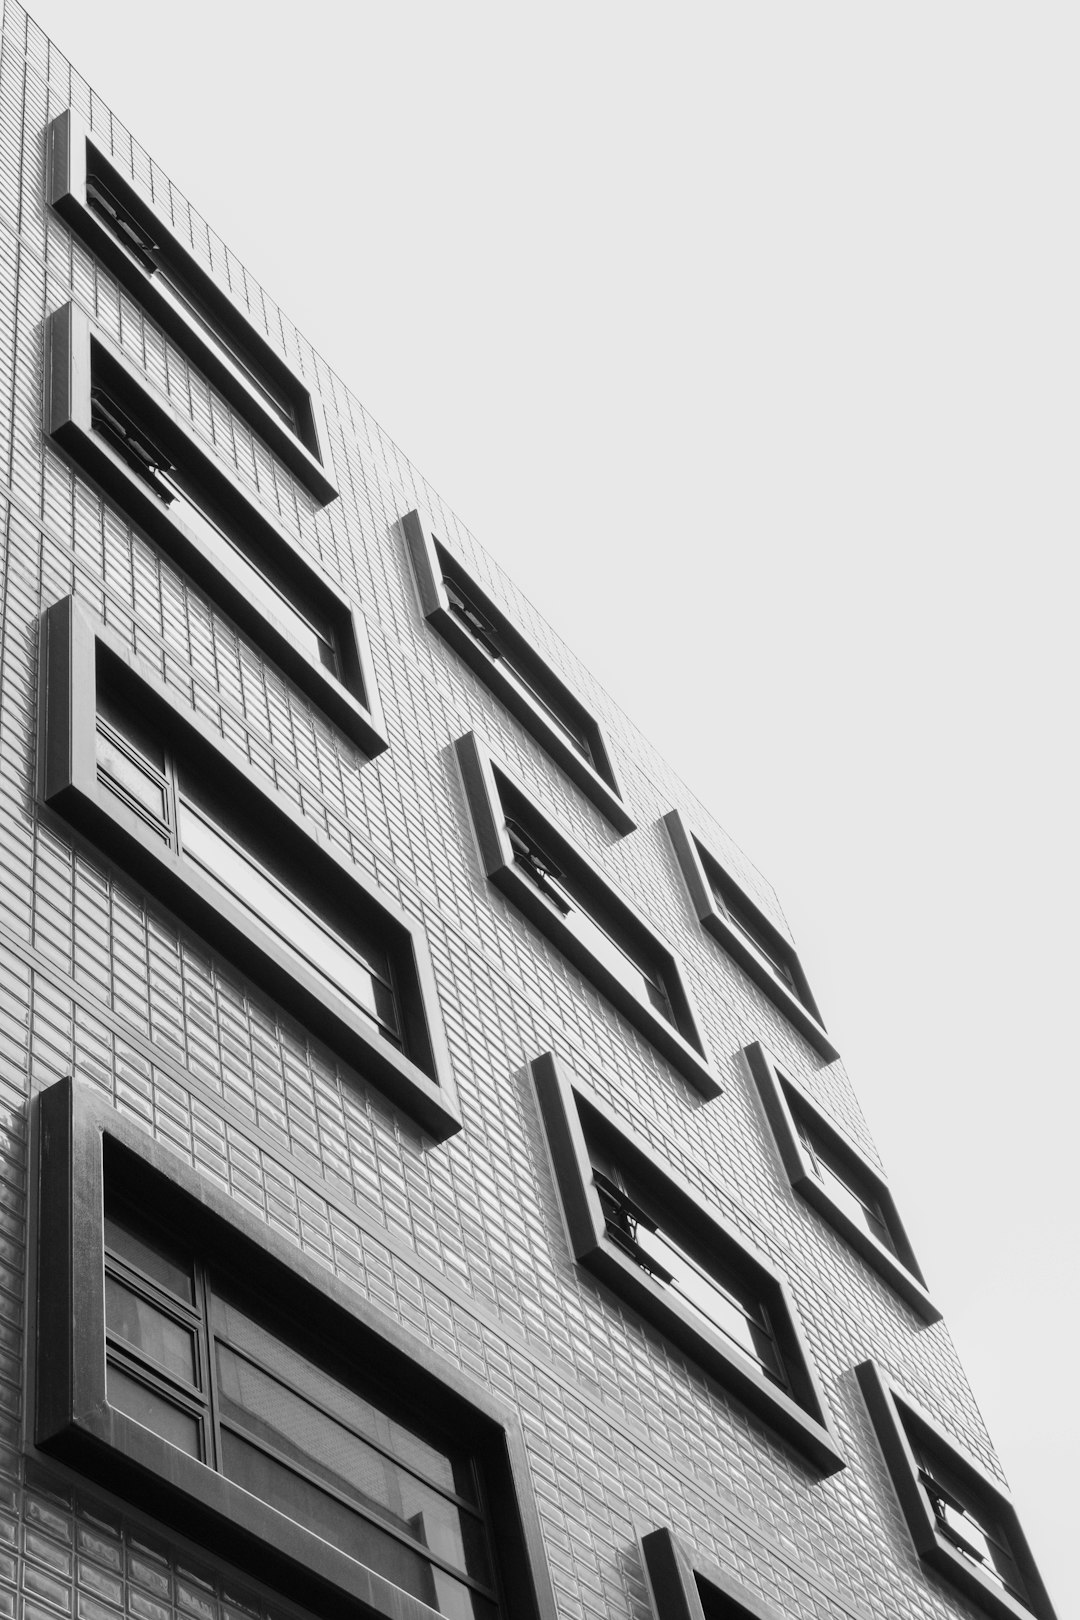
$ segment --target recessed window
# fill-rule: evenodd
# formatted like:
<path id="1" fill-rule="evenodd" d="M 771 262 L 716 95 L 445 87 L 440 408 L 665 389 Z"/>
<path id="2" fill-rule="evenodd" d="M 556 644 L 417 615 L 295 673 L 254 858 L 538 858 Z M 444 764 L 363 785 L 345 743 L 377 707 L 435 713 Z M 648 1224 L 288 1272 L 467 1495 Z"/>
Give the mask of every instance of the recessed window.
<path id="1" fill-rule="evenodd" d="M 210 379 L 323 506 L 338 494 L 324 469 L 320 414 L 310 390 L 250 320 L 233 297 L 179 240 L 165 219 L 119 170 L 77 115 L 69 108 L 49 125 L 48 199 L 57 212 L 113 271 L 131 294 Z"/>
<path id="2" fill-rule="evenodd" d="M 1039 1620 L 1054 1620 L 1054 1612 L 1007 1492 L 927 1412 L 894 1384 L 874 1362 L 867 1361 L 855 1370 L 915 1546 L 924 1562 L 954 1583 L 987 1612 L 1003 1620 L 1020 1620 L 1033 1615 Z"/>
<path id="3" fill-rule="evenodd" d="M 811 1365 L 789 1290 L 777 1271 L 656 1156 L 655 1148 L 613 1116 L 598 1098 L 547 1053 L 530 1065 L 575 1259 L 647 1318 L 825 1474 L 843 1467 L 821 1390 Z"/>
<path id="4" fill-rule="evenodd" d="M 760 1043 L 754 1043 L 744 1053 L 774 1137 L 779 1155 L 792 1187 L 886 1280 L 928 1324 L 940 1320 L 941 1313 L 932 1302 L 888 1184 L 870 1160 L 830 1120 L 788 1073 L 781 1069 Z"/>
<path id="5" fill-rule="evenodd" d="M 435 536 L 427 519 L 414 509 L 402 519 L 425 616 L 622 834 L 633 830 L 635 824 L 626 809 L 600 727 L 590 713 L 458 561 Z"/>
<path id="6" fill-rule="evenodd" d="M 439 1139 L 460 1129 L 424 932 L 352 867 L 314 839 L 285 800 L 257 783 L 246 763 L 189 711 L 181 711 L 170 691 L 69 597 L 47 611 L 43 631 L 46 708 L 44 799 L 132 872 L 137 878 Z"/>
<path id="7" fill-rule="evenodd" d="M 365 1612 L 418 1620 L 434 1610 L 452 1620 L 494 1620 L 505 1611 L 540 1619 L 548 1595 L 518 1508 L 520 1439 L 500 1405 L 422 1348 L 411 1355 L 404 1333 L 259 1223 L 90 1094 L 66 1080 L 43 1094 L 40 1106 L 41 1200 L 38 1444 L 185 1532 L 298 1596 L 342 1594 Z"/>
<path id="8" fill-rule="evenodd" d="M 647 1573 L 655 1620 L 789 1620 L 787 1615 L 764 1601 L 728 1572 L 698 1557 L 666 1528 L 659 1528 L 643 1536 L 640 1543 L 643 1562 Z"/>
<path id="9" fill-rule="evenodd" d="M 715 938 L 822 1056 L 831 1061 L 840 1055 L 825 1030 L 798 957 L 792 946 L 690 829 L 680 811 L 670 811 L 664 820 L 699 923 Z"/>
<path id="10" fill-rule="evenodd" d="M 125 511 L 183 566 L 328 717 L 371 756 L 387 747 L 362 616 L 262 508 L 255 505 L 225 468 L 77 306 L 70 303 L 47 318 L 47 429 L 51 438 L 100 483 Z"/>
<path id="11" fill-rule="evenodd" d="M 665 1056 L 707 1098 L 720 1094 L 698 1020 L 678 960 L 637 910 L 626 901 L 485 750 L 473 732 L 458 740 L 457 751 L 486 874 Z"/>

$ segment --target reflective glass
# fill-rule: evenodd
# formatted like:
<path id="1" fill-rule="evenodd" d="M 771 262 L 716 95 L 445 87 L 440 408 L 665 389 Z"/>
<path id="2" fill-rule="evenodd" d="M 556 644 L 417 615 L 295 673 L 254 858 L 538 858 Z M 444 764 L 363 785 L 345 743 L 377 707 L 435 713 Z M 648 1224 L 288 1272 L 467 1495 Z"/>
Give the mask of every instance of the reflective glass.
<path id="1" fill-rule="evenodd" d="M 179 1380 L 193 1386 L 197 1381 L 196 1345 L 192 1332 L 145 1298 L 136 1294 L 113 1276 L 105 1276 L 106 1330 L 158 1364 Z"/>
<path id="2" fill-rule="evenodd" d="M 201 1424 L 195 1417 L 114 1365 L 110 1362 L 107 1368 L 107 1400 L 110 1405 L 193 1457 L 201 1458 Z"/>
<path id="3" fill-rule="evenodd" d="M 99 724 L 97 731 L 97 757 L 99 770 L 105 785 L 115 791 L 118 786 L 122 791 L 121 796 L 135 801 L 167 834 L 168 820 L 168 798 L 166 785 L 160 774 L 156 773 L 110 730 Z"/>
<path id="4" fill-rule="evenodd" d="M 185 799 L 181 801 L 181 835 L 183 854 L 196 863 L 315 970 L 318 975 L 348 998 L 390 1038 L 400 1045 L 396 1003 L 390 980 L 388 957 L 370 942 L 342 942 L 327 926 L 317 921 L 278 880 L 270 877 L 242 849 Z"/>
<path id="5" fill-rule="evenodd" d="M 107 1210 L 105 1220 L 105 1241 L 107 1249 L 143 1272 L 177 1297 L 190 1303 L 194 1299 L 192 1265 L 188 1256 L 161 1239 L 133 1230 L 131 1222 L 118 1212 Z"/>

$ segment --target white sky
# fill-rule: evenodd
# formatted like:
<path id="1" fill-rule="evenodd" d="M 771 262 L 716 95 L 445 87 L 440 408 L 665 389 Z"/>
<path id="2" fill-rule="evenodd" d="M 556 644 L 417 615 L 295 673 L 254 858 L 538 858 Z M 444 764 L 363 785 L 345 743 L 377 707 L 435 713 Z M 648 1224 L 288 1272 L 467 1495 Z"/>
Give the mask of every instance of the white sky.
<path id="1" fill-rule="evenodd" d="M 1077 1290 L 1075 986 L 1078 978 L 1074 640 L 1080 254 L 1077 216 L 1079 13 L 1068 4 L 679 3 L 306 0 L 298 6 L 200 0 L 160 9 L 138 0 L 35 0 L 34 15 L 775 883 L 1003 1460 L 1026 1528 L 1061 1616 L 1080 1611 L 1076 1566 Z"/>

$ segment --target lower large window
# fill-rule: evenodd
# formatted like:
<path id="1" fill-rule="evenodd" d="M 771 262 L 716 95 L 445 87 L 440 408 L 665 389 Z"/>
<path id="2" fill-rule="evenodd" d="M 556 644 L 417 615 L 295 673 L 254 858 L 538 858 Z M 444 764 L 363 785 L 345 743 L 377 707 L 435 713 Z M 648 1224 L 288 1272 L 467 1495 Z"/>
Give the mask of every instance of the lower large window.
<path id="1" fill-rule="evenodd" d="M 825 1474 L 844 1466 L 788 1287 L 777 1271 L 658 1159 L 653 1147 L 620 1122 L 548 1052 L 533 1061 L 531 1068 L 575 1259 L 650 1320 Z"/>
<path id="2" fill-rule="evenodd" d="M 728 1573 L 698 1558 L 666 1528 L 659 1528 L 641 1537 L 641 1552 L 649 1583 L 656 1620 L 787 1620 L 779 1610 L 761 1599 Z"/>
<path id="3" fill-rule="evenodd" d="M 855 1370 L 915 1546 L 923 1562 L 946 1577 L 997 1620 L 1054 1620 L 1054 1611 L 1007 1492 L 927 1412 L 885 1376 L 875 1362 L 867 1361 Z"/>
<path id="4" fill-rule="evenodd" d="M 425 1355 L 417 1365 L 403 1350 L 403 1338 L 316 1266 L 236 1213 L 226 1199 L 70 1080 L 50 1089 L 40 1102 L 41 1204 L 38 1443 L 174 1522 L 243 1565 L 265 1568 L 287 1588 L 320 1583 L 400 1619 L 421 1620 L 424 1604 L 453 1620 L 494 1620 L 503 1607 L 539 1617 L 544 1591 L 532 1574 L 526 1525 L 517 1505 L 520 1471 L 519 1440 L 507 1432 L 506 1414 Z"/>
<path id="5" fill-rule="evenodd" d="M 42 788 L 45 800 L 105 850 L 440 1140 L 461 1128 L 425 936 L 416 923 L 311 834 L 305 822 L 272 788 L 260 786 L 249 767 L 87 612 L 69 597 L 47 611 L 43 623 L 46 740 Z"/>

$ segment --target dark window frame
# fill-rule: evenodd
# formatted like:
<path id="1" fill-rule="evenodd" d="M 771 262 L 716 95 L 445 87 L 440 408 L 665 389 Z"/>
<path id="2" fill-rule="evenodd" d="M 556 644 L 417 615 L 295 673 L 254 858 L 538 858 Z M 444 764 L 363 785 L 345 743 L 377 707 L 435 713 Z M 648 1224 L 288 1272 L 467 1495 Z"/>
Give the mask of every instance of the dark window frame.
<path id="1" fill-rule="evenodd" d="M 657 1155 L 654 1147 L 620 1120 L 551 1053 L 543 1053 L 529 1064 L 574 1259 L 629 1303 L 826 1476 L 843 1468 L 845 1464 L 787 1282 L 763 1255 L 715 1211 L 703 1205 L 700 1195 Z M 607 1145 L 614 1143 L 618 1154 L 653 1191 L 656 1201 L 670 1210 L 674 1222 L 693 1236 L 700 1252 L 714 1250 L 727 1271 L 737 1273 L 750 1284 L 771 1315 L 793 1393 L 786 1392 L 769 1379 L 756 1362 L 719 1331 L 710 1330 L 668 1290 L 659 1285 L 610 1235 L 589 1152 L 586 1127 Z"/>
<path id="2" fill-rule="evenodd" d="M 388 747 L 364 617 L 273 518 L 250 498 L 225 464 L 196 437 L 192 428 L 82 309 L 71 301 L 46 318 L 45 433 L 178 563 L 336 726 L 371 758 Z M 343 667 L 340 681 L 298 642 L 284 617 L 276 617 L 269 587 L 260 601 L 228 542 L 169 507 L 94 426 L 91 394 L 96 386 L 117 392 L 152 441 L 196 472 L 201 484 L 251 542 L 253 556 L 262 555 L 281 578 L 293 581 L 300 597 L 317 604 L 334 631 Z"/>
<path id="3" fill-rule="evenodd" d="M 921 1405 L 906 1394 L 874 1361 L 869 1360 L 854 1369 L 905 1520 L 920 1559 L 998 1620 L 1055 1620 L 1055 1613 L 1008 1493 L 970 1452 L 960 1445 Z M 1004 1536 L 1025 1588 L 1025 1601 L 1005 1590 L 996 1578 L 986 1574 L 940 1530 L 927 1493 L 919 1481 L 920 1466 L 914 1448 L 936 1458 L 959 1479 Z"/>
<path id="4" fill-rule="evenodd" d="M 430 1620 L 432 1610 L 388 1580 L 108 1404 L 105 1390 L 104 1187 L 106 1176 L 120 1172 L 154 1208 L 181 1213 L 185 1235 L 225 1259 L 273 1306 L 292 1300 L 290 1315 L 380 1383 L 409 1391 L 405 1405 L 428 1417 L 428 1426 L 469 1449 L 488 1479 L 487 1509 L 497 1547 L 505 1615 L 554 1620 L 555 1612 L 520 1420 L 509 1405 L 459 1370 L 282 1236 L 114 1109 L 98 1090 L 69 1079 L 57 1082 L 39 1096 L 35 1112 L 38 1169 L 37 1300 L 35 1438 L 38 1447 L 165 1522 L 172 1529 L 309 1606 L 341 1616 L 362 1612 L 395 1620 Z"/>
<path id="5" fill-rule="evenodd" d="M 73 108 L 65 110 L 48 127 L 47 199 L 57 213 L 110 269 L 148 314 L 179 346 L 299 480 L 320 507 L 335 499 L 339 492 L 326 471 L 326 432 L 316 395 L 256 327 L 234 297 L 180 240 L 162 214 L 121 171 Z M 87 182 L 97 176 L 124 210 L 155 243 L 162 257 L 195 295 L 213 327 L 222 333 L 218 344 L 206 336 L 195 318 L 185 313 L 154 284 L 153 271 L 106 226 L 88 199 Z M 262 397 L 227 351 L 236 346 L 290 403 L 295 418 L 295 432 Z"/>
<path id="6" fill-rule="evenodd" d="M 91 840 L 341 1056 L 438 1141 L 461 1130 L 457 1098 L 436 993 L 431 957 L 423 927 L 316 834 L 286 799 L 254 776 L 247 761 L 194 711 L 182 706 L 153 670 L 73 597 L 66 597 L 43 614 L 41 681 L 43 724 L 40 789 L 43 802 Z M 385 1039 L 347 998 L 338 994 L 245 909 L 147 828 L 118 813 L 116 799 L 98 780 L 96 744 L 98 668 L 106 659 L 111 684 L 127 692 L 136 711 L 158 730 L 165 746 L 179 751 L 192 775 L 215 784 L 268 842 L 272 834 L 294 870 L 302 860 L 311 895 L 327 892 L 340 910 L 346 901 L 378 934 L 393 961 L 400 1016 L 407 1033 L 407 1053 Z"/>
<path id="7" fill-rule="evenodd" d="M 636 825 L 625 805 L 609 751 L 598 722 L 445 545 L 436 539 L 429 518 L 415 509 L 401 519 L 425 618 L 464 660 L 621 834 L 632 832 Z M 502 656 L 496 656 L 463 622 L 453 608 L 446 580 L 464 590 L 493 628 L 501 646 Z M 555 723 L 541 702 L 500 667 L 507 657 L 511 667 L 520 668 L 538 691 L 547 693 L 553 710 L 561 711 L 585 739 L 591 759 L 575 748 Z"/>
<path id="8" fill-rule="evenodd" d="M 676 956 L 640 913 L 550 819 L 505 768 L 496 762 L 474 731 L 458 739 L 455 747 L 486 878 L 515 904 L 707 1100 L 720 1095 L 721 1088 L 713 1070 L 705 1038 L 682 967 Z M 640 948 L 659 973 L 675 1022 L 671 1022 L 628 987 L 571 929 L 517 861 L 506 825 L 508 815 L 538 839 L 578 890 L 596 898 L 598 908 Z"/>
<path id="9" fill-rule="evenodd" d="M 775 1060 L 759 1041 L 743 1051 L 774 1138 L 779 1156 L 792 1189 L 808 1203 L 878 1272 L 929 1326 L 941 1319 L 941 1312 L 932 1301 L 888 1183 L 870 1159 L 840 1131 L 797 1082 Z M 799 1128 L 800 1119 L 850 1173 L 853 1181 L 871 1197 L 891 1238 L 891 1248 L 862 1226 L 840 1205 L 817 1174 Z"/>
<path id="10" fill-rule="evenodd" d="M 673 810 L 665 814 L 664 821 L 696 915 L 702 927 L 712 935 L 826 1061 L 836 1060 L 840 1053 L 826 1032 L 797 954 L 787 940 L 694 833 L 681 811 Z M 720 910 L 707 870 L 711 867 L 721 889 L 727 888 L 739 910 L 753 923 L 790 972 L 795 991 L 780 976 L 764 951 L 754 947 L 747 935 Z"/>
<path id="11" fill-rule="evenodd" d="M 665 1526 L 647 1533 L 640 1538 L 639 1546 L 650 1589 L 655 1620 L 708 1620 L 700 1589 L 701 1583 L 712 1587 L 722 1600 L 724 1620 L 787 1620 L 782 1612 L 753 1593 L 734 1577 L 711 1562 L 701 1559 Z M 710 1620 L 717 1619 L 710 1604 Z"/>

